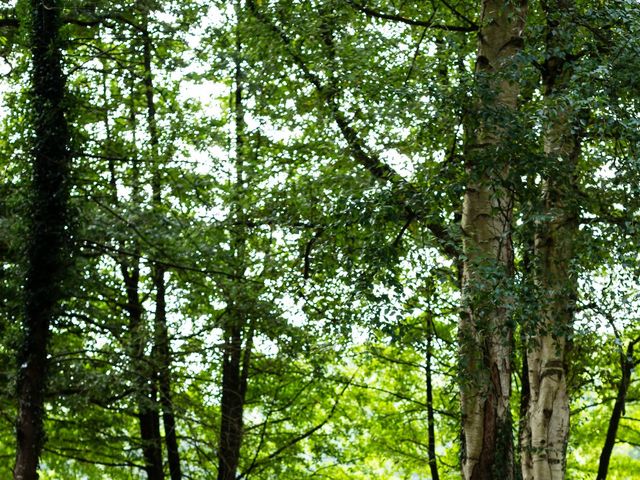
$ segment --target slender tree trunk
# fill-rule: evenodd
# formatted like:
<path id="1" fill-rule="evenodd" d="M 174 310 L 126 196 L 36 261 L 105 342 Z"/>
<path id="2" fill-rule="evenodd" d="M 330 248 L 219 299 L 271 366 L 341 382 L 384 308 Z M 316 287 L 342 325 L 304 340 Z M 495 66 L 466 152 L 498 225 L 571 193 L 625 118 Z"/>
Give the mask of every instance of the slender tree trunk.
<path id="1" fill-rule="evenodd" d="M 434 333 L 434 327 L 431 318 L 427 327 L 427 341 L 426 364 L 425 372 L 426 376 L 427 411 L 428 433 L 428 455 L 430 472 L 433 480 L 439 480 L 439 476 L 435 446 L 435 423 L 433 401 L 432 368 L 432 341 Z"/>
<path id="2" fill-rule="evenodd" d="M 465 479 L 510 479 L 514 477 L 512 422 L 510 410 L 512 338 L 513 332 L 508 318 L 510 298 L 507 293 L 495 293 L 508 291 L 513 261 L 511 236 L 512 198 L 503 184 L 507 177 L 510 163 L 504 128 L 496 122 L 507 123 L 516 110 L 519 91 L 518 84 L 503 78 L 509 62 L 521 49 L 526 10 L 526 1 L 483 0 L 477 64 L 480 117 L 489 118 L 478 125 L 476 138 L 467 147 L 467 172 L 469 179 L 464 197 L 462 221 L 464 261 L 462 289 L 464 310 L 459 329 L 463 436 L 462 474 Z M 493 115 L 501 120 L 491 120 Z"/>
<path id="3" fill-rule="evenodd" d="M 231 290 L 233 296 L 228 299 L 229 313 L 225 328 L 225 343 L 223 354 L 221 417 L 218 480 L 236 480 L 240 457 L 243 432 L 243 414 L 252 346 L 252 331 L 247 323 L 246 306 L 247 297 L 242 290 L 245 286 L 240 282 L 244 278 L 246 241 L 243 226 L 246 219 L 242 204 L 244 191 L 244 171 L 246 126 L 244 116 L 242 57 L 241 21 L 243 9 L 243 1 L 237 0 L 235 5 L 237 20 L 236 32 L 235 89 L 236 156 L 235 160 L 236 176 L 233 212 L 236 227 L 231 229 L 231 244 L 235 263 L 234 268 L 237 285 Z"/>
<path id="4" fill-rule="evenodd" d="M 140 247 L 135 239 L 133 242 L 135 255 L 130 259 L 123 258 L 119 263 L 125 286 L 127 298 L 127 311 L 129 318 L 128 340 L 129 356 L 135 378 L 137 411 L 136 415 L 138 419 L 146 474 L 149 480 L 164 480 L 164 475 L 158 406 L 157 377 L 157 368 L 152 358 L 148 358 L 145 352 L 148 342 L 144 326 L 144 307 L 140 298 L 139 290 L 140 276 Z M 132 200 L 134 204 L 141 204 L 139 160 L 136 155 L 133 161 L 132 169 L 133 173 Z M 134 100 L 136 93 L 135 80 L 132 76 L 131 93 L 130 118 L 134 145 L 136 144 L 137 114 Z"/>
<path id="5" fill-rule="evenodd" d="M 31 0 L 32 103 L 34 127 L 33 164 L 33 176 L 25 287 L 24 335 L 18 356 L 18 380 L 17 384 L 18 412 L 16 428 L 17 446 L 14 474 L 15 480 L 34 480 L 38 478 L 37 470 L 44 441 L 44 395 L 47 378 L 47 346 L 50 333 L 50 324 L 56 313 L 62 295 L 61 284 L 67 264 L 64 257 L 68 216 L 69 176 L 71 157 L 68 146 L 70 142 L 64 107 L 65 81 L 61 64 L 61 52 L 59 44 L 60 4 L 57 0 Z"/>
<path id="6" fill-rule="evenodd" d="M 157 406 L 157 390 L 153 363 L 148 361 L 144 354 L 146 343 L 143 322 L 144 308 L 140 300 L 138 288 L 140 272 L 139 267 L 139 261 L 136 257 L 130 267 L 121 262 L 121 271 L 125 283 L 127 298 L 127 311 L 129 316 L 130 356 L 136 377 L 138 417 L 146 473 L 149 480 L 163 480 L 164 476 Z"/>
<path id="7" fill-rule="evenodd" d="M 176 424 L 171 391 L 171 374 L 170 370 L 171 362 L 170 344 L 169 340 L 166 317 L 166 310 L 164 269 L 157 266 L 154 275 L 154 281 L 156 292 L 155 336 L 157 353 L 156 358 L 159 364 L 158 380 L 159 384 L 160 401 L 162 413 L 170 475 L 171 480 L 178 480 L 182 478 L 180 459 L 176 429 Z"/>
<path id="8" fill-rule="evenodd" d="M 520 325 L 520 346 L 522 358 L 522 362 L 520 374 L 521 380 L 521 385 L 519 411 L 519 429 L 518 433 L 519 449 L 519 454 L 516 460 L 518 471 L 522 472 L 522 463 L 526 464 L 531 463 L 530 450 L 522 447 L 526 445 L 530 445 L 530 431 L 528 423 L 528 414 L 530 399 L 530 387 L 528 373 L 529 372 L 528 361 L 526 325 Z M 523 247 L 523 256 L 522 267 L 523 281 L 526 291 L 535 292 L 534 279 L 532 273 L 532 258 L 534 254 L 535 244 L 535 237 L 534 232 L 525 231 L 523 234 L 525 239 Z M 534 303 L 535 299 L 525 298 L 521 301 Z M 532 186 L 532 178 L 527 180 Z"/>
<path id="9" fill-rule="evenodd" d="M 139 276 L 139 262 L 138 247 L 134 246 L 136 254 L 130 265 L 124 259 L 120 263 L 120 268 L 123 278 L 127 295 L 127 313 L 129 317 L 129 330 L 131 337 L 129 341 L 130 355 L 131 360 L 134 365 L 142 364 L 145 360 L 140 360 L 138 350 L 144 351 L 144 342 L 138 347 L 133 346 L 141 333 L 132 334 L 139 329 L 142 322 L 143 308 L 140 301 L 138 292 Z M 146 404 L 143 393 L 143 400 L 138 400 L 138 410 L 137 416 L 143 444 L 143 456 L 145 460 L 145 470 L 149 478 L 157 478 L 162 469 L 162 458 L 158 456 L 157 447 L 159 432 L 157 414 L 142 414 L 147 409 L 141 405 Z M 109 183 L 111 190 L 111 198 L 115 206 L 119 204 L 115 165 L 108 149 L 109 162 L 108 167 L 110 174 Z M 134 186 L 133 193 L 134 201 L 139 200 L 137 161 L 134 165 Z M 106 133 L 106 141 L 110 142 L 110 126 L 106 108 L 104 122 Z M 151 390 L 148 394 L 151 405 L 155 403 L 156 394 Z M 105 74 L 103 82 L 103 93 L 106 101 L 107 95 Z M 135 129 L 135 117 L 132 112 L 132 124 Z M 132 368 L 137 372 L 141 371 L 136 367 Z"/>
<path id="10" fill-rule="evenodd" d="M 242 348 L 241 327 L 234 326 L 229 329 L 225 342 L 223 364 L 223 379 L 222 383 L 223 391 L 221 405 L 221 421 L 218 480 L 235 480 L 239 463 L 243 423 L 244 390 L 242 386 L 241 369 Z"/>
<path id="11" fill-rule="evenodd" d="M 575 171 L 580 151 L 579 137 L 575 124 L 575 116 L 565 98 L 571 69 L 569 46 L 571 42 L 573 0 L 554 0 L 544 4 L 547 17 L 547 57 L 543 70 L 543 85 L 548 121 L 544 131 L 544 150 L 549 162 L 549 169 L 544 179 L 543 206 L 543 220 L 538 224 L 535 242 L 535 280 L 539 291 L 544 298 L 540 298 L 540 317 L 536 320 L 528 346 L 528 375 L 530 387 L 530 399 L 527 419 L 530 444 L 525 446 L 527 462 L 522 463 L 523 480 L 559 480 L 564 478 L 566 466 L 566 453 L 569 431 L 569 397 L 567 389 L 567 337 L 571 332 L 576 291 L 577 287 L 575 277 L 572 273 L 573 241 L 578 232 Z"/>
<path id="12" fill-rule="evenodd" d="M 166 292 L 165 275 L 166 269 L 160 265 L 154 265 L 152 269 L 153 282 L 156 293 L 155 332 L 154 360 L 157 364 L 160 399 L 169 467 L 170 476 L 171 480 L 180 480 L 182 477 L 179 450 L 176 431 L 176 424 L 171 391 L 171 358 L 166 313 Z M 147 106 L 147 117 L 151 150 L 152 172 L 152 199 L 155 208 L 160 208 L 162 204 L 162 186 L 159 169 L 158 147 L 159 139 L 157 128 L 152 66 L 152 42 L 145 16 L 143 32 L 143 52 L 145 97 Z"/>
<path id="13" fill-rule="evenodd" d="M 523 465 L 529 465 L 532 461 L 530 448 L 527 447 L 531 444 L 531 433 L 528 421 L 528 414 L 530 402 L 530 389 L 528 373 L 529 372 L 528 361 L 527 344 L 526 340 L 522 338 L 523 357 L 521 374 L 522 378 L 521 392 L 519 410 L 520 419 L 518 436 L 520 451 L 518 466 L 522 472 Z"/>
<path id="14" fill-rule="evenodd" d="M 627 393 L 631 380 L 631 376 L 635 363 L 633 359 L 634 351 L 634 343 L 630 342 L 625 352 L 620 353 L 621 379 L 618 388 L 617 395 L 611 415 L 603 448 L 601 452 L 596 480 L 606 480 L 611 456 L 614 447 L 620 420 L 624 413 Z"/>

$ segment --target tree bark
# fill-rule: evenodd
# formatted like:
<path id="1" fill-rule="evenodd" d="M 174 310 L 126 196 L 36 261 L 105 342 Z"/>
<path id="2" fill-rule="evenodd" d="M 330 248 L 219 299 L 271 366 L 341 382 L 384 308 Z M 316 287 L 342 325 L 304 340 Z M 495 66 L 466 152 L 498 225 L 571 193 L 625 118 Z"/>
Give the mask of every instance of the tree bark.
<path id="1" fill-rule="evenodd" d="M 171 353 L 166 316 L 166 286 L 164 278 L 165 270 L 161 267 L 156 266 L 154 273 L 154 284 L 156 291 L 155 336 L 156 360 L 158 364 L 158 377 L 160 400 L 165 436 L 170 476 L 171 480 L 178 480 L 182 478 L 179 450 L 176 429 L 176 423 L 172 399 L 171 382 Z"/>
<path id="2" fill-rule="evenodd" d="M 242 349 L 242 331 L 240 327 L 234 326 L 229 329 L 225 341 L 223 364 L 223 378 L 222 382 L 223 390 L 221 405 L 221 426 L 220 435 L 218 480 L 236 480 L 240 456 L 240 450 L 242 439 L 244 399 L 246 388 L 243 384 L 241 371 Z"/>
<path id="3" fill-rule="evenodd" d="M 464 196 L 462 222 L 464 260 L 462 286 L 464 310 L 459 327 L 463 437 L 462 475 L 466 480 L 514 478 L 512 423 L 510 409 L 512 337 L 513 333 L 509 320 L 509 287 L 513 261 L 511 238 L 512 197 L 503 184 L 508 176 L 510 162 L 505 129 L 493 117 L 497 116 L 506 125 L 517 109 L 518 85 L 506 78 L 509 61 L 521 50 L 526 11 L 526 1 L 483 0 L 476 71 L 479 96 L 478 105 L 479 117 L 488 119 L 480 122 L 475 139 L 467 144 L 467 173 L 469 178 Z"/>
<path id="4" fill-rule="evenodd" d="M 548 119 L 544 129 L 544 152 L 549 162 L 548 169 L 544 176 L 543 199 L 543 221 L 538 222 L 535 243 L 534 275 L 537 289 L 544 298 L 539 299 L 539 316 L 531 326 L 528 350 L 528 374 L 530 393 L 523 457 L 522 472 L 523 480 L 559 480 L 564 478 L 566 467 L 566 453 L 569 431 L 569 397 L 567 389 L 567 337 L 571 332 L 577 284 L 572 271 L 573 241 L 578 232 L 575 172 L 580 151 L 579 135 L 575 123 L 576 112 L 572 112 L 565 99 L 571 68 L 569 46 L 572 33 L 573 0 L 554 0 L 544 4 L 547 21 L 547 59 L 543 66 L 543 90 Z"/>
<path id="5" fill-rule="evenodd" d="M 518 434 L 519 450 L 519 454 L 516 461 L 518 471 L 522 472 L 522 464 L 531 462 L 529 449 L 522 446 L 530 444 L 530 431 L 528 423 L 528 413 L 530 401 L 530 387 L 528 374 L 529 370 L 528 364 L 527 339 L 526 325 L 520 325 L 520 346 L 522 358 L 522 363 L 520 372 L 521 380 L 521 386 L 519 408 L 519 429 Z M 525 291 L 535 291 L 535 279 L 533 273 L 532 263 L 535 247 L 535 235 L 534 231 L 523 231 L 524 243 L 523 241 L 522 280 Z M 531 302 L 534 301 L 528 297 L 520 301 Z M 533 179 L 529 177 L 528 182 L 531 188 Z M 528 208 L 532 208 L 531 204 Z"/>
<path id="6" fill-rule="evenodd" d="M 521 372 L 522 382 L 520 395 L 519 416 L 519 429 L 518 433 L 519 449 L 519 464 L 520 472 L 523 468 L 523 464 L 531 464 L 531 452 L 529 448 L 531 435 L 529 426 L 528 413 L 530 406 L 530 401 L 531 391 L 529 381 L 529 372 L 527 346 L 527 341 L 524 333 L 521 333 L 522 363 Z"/>
<path id="7" fill-rule="evenodd" d="M 34 133 L 33 142 L 33 177 L 27 257 L 27 268 L 24 291 L 25 305 L 22 342 L 18 355 L 18 378 L 17 385 L 18 413 L 16 426 L 17 448 L 13 474 L 15 480 L 36 480 L 39 458 L 45 441 L 44 430 L 44 396 L 47 378 L 47 348 L 51 323 L 57 312 L 62 295 L 61 285 L 68 263 L 64 256 L 68 221 L 69 177 L 71 159 L 69 148 L 70 136 L 65 115 L 64 97 L 66 89 L 59 41 L 60 3 L 56 0 L 31 0 L 32 109 Z"/>

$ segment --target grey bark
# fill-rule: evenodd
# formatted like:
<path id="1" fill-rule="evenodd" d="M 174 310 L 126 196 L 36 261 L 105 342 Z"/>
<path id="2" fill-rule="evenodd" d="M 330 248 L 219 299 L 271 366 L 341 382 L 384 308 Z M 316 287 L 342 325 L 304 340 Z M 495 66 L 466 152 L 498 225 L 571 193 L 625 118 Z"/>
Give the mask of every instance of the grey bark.
<path id="1" fill-rule="evenodd" d="M 503 478 L 510 479 L 514 477 L 512 422 L 510 411 L 512 334 L 509 318 L 510 297 L 507 293 L 512 271 L 513 255 L 511 241 L 512 197 L 504 186 L 511 162 L 506 146 L 508 131 L 491 118 L 498 118 L 507 123 L 516 111 L 519 86 L 508 78 L 509 63 L 521 48 L 527 6 L 525 1 L 484 0 L 482 4 L 476 73 L 479 95 L 477 106 L 479 116 L 485 118 L 477 127 L 477 134 L 467 142 L 466 170 L 469 178 L 464 196 L 462 222 L 464 260 L 462 281 L 463 311 L 459 328 L 463 441 L 462 475 L 467 480 Z"/>
<path id="2" fill-rule="evenodd" d="M 535 243 L 534 275 L 536 286 L 540 294 L 538 318 L 533 319 L 529 327 L 528 352 L 528 378 L 530 390 L 529 405 L 522 441 L 522 475 L 524 480 L 562 480 L 566 470 L 566 454 L 569 432 L 569 395 L 567 385 L 567 340 L 572 328 L 574 306 L 577 286 L 572 264 L 574 248 L 573 242 L 578 230 L 578 212 L 575 174 L 580 151 L 580 134 L 576 122 L 578 113 L 572 109 L 566 98 L 571 72 L 571 53 L 569 49 L 573 32 L 572 14 L 574 5 L 572 0 L 553 0 L 543 4 L 547 21 L 546 58 L 542 70 L 543 90 L 547 122 L 544 126 L 544 151 L 549 163 L 544 176 L 542 216 L 543 220 L 538 222 Z"/>

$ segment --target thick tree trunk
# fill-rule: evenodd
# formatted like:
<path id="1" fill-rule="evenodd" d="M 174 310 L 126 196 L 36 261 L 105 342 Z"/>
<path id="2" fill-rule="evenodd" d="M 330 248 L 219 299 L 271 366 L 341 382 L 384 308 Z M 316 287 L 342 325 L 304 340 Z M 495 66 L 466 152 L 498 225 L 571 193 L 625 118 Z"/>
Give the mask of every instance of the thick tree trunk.
<path id="1" fill-rule="evenodd" d="M 601 452 L 596 480 L 606 480 L 611 456 L 614 447 L 620 420 L 624 413 L 627 393 L 631 380 L 631 376 L 635 363 L 633 359 L 634 351 L 634 344 L 633 342 L 628 345 L 626 352 L 621 351 L 620 357 L 621 375 L 621 379 L 618 388 L 617 395 L 611 415 L 603 448 Z"/>
<path id="2" fill-rule="evenodd" d="M 61 284 L 67 263 L 64 258 L 69 190 L 69 172 L 71 160 L 69 149 L 69 135 L 64 109 L 65 81 L 61 65 L 61 53 L 58 41 L 60 2 L 53 0 L 32 0 L 31 5 L 32 101 L 34 128 L 33 163 L 33 177 L 25 288 L 24 337 L 18 355 L 18 380 L 17 384 L 18 412 L 16 428 L 17 446 L 14 476 L 15 480 L 34 480 L 38 478 L 37 470 L 44 441 L 44 395 L 47 378 L 47 347 L 51 324 L 61 298 Z"/>
<path id="3" fill-rule="evenodd" d="M 521 48 L 526 11 L 526 1 L 484 0 L 482 10 L 477 66 L 480 117 L 490 118 L 480 123 L 476 137 L 468 147 L 467 171 L 469 178 L 464 198 L 462 219 L 464 262 L 462 285 L 464 310 L 459 328 L 463 435 L 462 473 L 465 479 L 510 479 L 514 477 L 512 422 L 510 411 L 512 331 L 508 321 L 510 297 L 505 293 L 512 274 L 513 257 L 511 239 L 512 198 L 503 184 L 509 172 L 509 160 L 504 152 L 505 130 L 498 122 L 506 123 L 516 110 L 519 91 L 517 84 L 504 78 L 508 63 Z M 502 117 L 491 121 L 492 116 Z"/>
<path id="4" fill-rule="evenodd" d="M 575 127 L 575 115 L 564 97 L 570 75 L 570 46 L 572 0 L 556 0 L 544 3 L 547 17 L 547 57 L 543 70 L 543 84 L 548 122 L 544 129 L 544 151 L 550 163 L 548 171 L 544 176 L 543 220 L 538 224 L 535 242 L 535 260 L 534 271 L 536 286 L 543 297 L 540 301 L 540 315 L 530 327 L 528 351 L 528 375 L 530 394 L 523 456 L 522 471 L 524 480 L 559 480 L 564 478 L 566 466 L 566 453 L 569 431 L 569 397 L 567 389 L 567 338 L 571 331 L 575 298 L 577 286 L 575 277 L 572 273 L 573 241 L 578 232 L 575 180 L 575 171 L 580 151 L 579 136 Z"/>

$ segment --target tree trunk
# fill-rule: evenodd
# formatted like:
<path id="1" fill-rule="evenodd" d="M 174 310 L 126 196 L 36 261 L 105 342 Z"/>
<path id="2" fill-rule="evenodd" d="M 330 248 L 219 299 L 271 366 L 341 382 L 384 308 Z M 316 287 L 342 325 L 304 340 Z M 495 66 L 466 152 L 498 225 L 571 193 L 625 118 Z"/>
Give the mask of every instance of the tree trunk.
<path id="1" fill-rule="evenodd" d="M 158 370 L 158 382 L 166 444 L 170 476 L 171 480 L 180 480 L 182 477 L 179 450 L 176 431 L 176 424 L 172 400 L 171 387 L 171 358 L 166 313 L 166 300 L 165 267 L 155 264 L 152 269 L 153 282 L 156 293 L 155 332 L 154 359 Z M 152 66 L 152 43 L 147 24 L 148 12 L 145 12 L 145 18 L 143 30 L 143 54 L 144 74 L 143 79 L 147 109 L 147 117 L 151 150 L 150 156 L 152 163 L 152 199 L 155 209 L 162 207 L 162 185 L 159 172 L 158 144 L 159 140 L 157 129 Z"/>
<path id="2" fill-rule="evenodd" d="M 218 480 L 235 480 L 239 463 L 243 424 L 244 393 L 245 389 L 242 384 L 241 365 L 242 350 L 241 327 L 234 326 L 229 329 L 225 342 L 223 364 L 223 391 L 221 405 L 221 426 L 220 435 Z"/>
<path id="3" fill-rule="evenodd" d="M 164 475 L 158 403 L 157 380 L 157 367 L 153 358 L 148 358 L 145 352 L 148 341 L 144 326 L 144 307 L 141 302 L 139 293 L 140 271 L 140 249 L 136 240 L 133 240 L 135 254 L 132 259 L 121 259 L 120 268 L 126 289 L 127 301 L 127 312 L 129 316 L 129 356 L 135 377 L 137 412 L 145 469 L 148 480 L 164 480 Z M 132 200 L 134 204 L 141 204 L 139 162 L 136 155 L 132 167 L 133 173 Z M 134 98 L 136 94 L 135 77 L 131 77 L 131 94 L 130 117 L 134 145 L 136 144 L 137 114 Z"/>
<path id="4" fill-rule="evenodd" d="M 429 464 L 432 480 L 439 480 L 439 476 L 435 446 L 435 423 L 433 401 L 432 368 L 432 341 L 435 331 L 433 322 L 430 318 L 427 327 L 427 340 L 426 363 L 425 373 L 426 375 L 427 414 L 428 430 L 428 454 Z"/>
<path id="5" fill-rule="evenodd" d="M 530 397 L 529 372 L 527 348 L 527 342 L 524 334 L 521 334 L 522 342 L 521 340 L 522 356 L 523 356 L 522 363 L 521 374 L 522 382 L 520 395 L 519 416 L 519 428 L 518 437 L 520 449 L 519 464 L 520 471 L 522 471 L 523 465 L 532 463 L 531 452 L 528 447 L 531 441 L 531 435 L 528 420 L 528 413 L 530 405 Z"/>
<path id="6" fill-rule="evenodd" d="M 490 118 L 497 115 L 501 124 L 507 124 L 517 108 L 519 85 L 499 76 L 505 74 L 509 62 L 521 49 L 527 2 L 521 1 L 483 0 L 476 71 L 479 95 L 478 105 L 479 117 L 488 119 L 480 122 L 475 139 L 467 144 L 467 168 L 468 180 L 463 203 L 462 223 L 464 260 L 462 288 L 464 310 L 459 327 L 463 437 L 462 473 L 465 479 L 510 479 L 514 477 L 512 422 L 510 411 L 512 328 L 508 320 L 510 297 L 506 292 L 509 287 L 513 261 L 511 237 L 512 198 L 503 184 L 508 174 L 510 163 L 505 129 Z"/>
<path id="7" fill-rule="evenodd" d="M 530 431 L 528 423 L 528 413 L 530 401 L 530 389 L 528 371 L 529 373 L 528 361 L 526 325 L 520 325 L 520 346 L 522 358 L 522 363 L 520 372 L 521 380 L 521 386 L 519 408 L 519 429 L 518 434 L 519 450 L 519 454 L 516 462 L 518 471 L 522 472 L 522 464 L 531 462 L 529 449 L 522 446 L 530 444 Z M 525 291 L 535 291 L 535 279 L 532 273 L 532 260 L 535 248 L 535 232 L 526 230 L 522 234 L 524 238 L 523 247 L 522 272 L 523 275 L 522 280 Z M 526 297 L 519 301 L 532 302 L 536 300 Z M 533 184 L 533 178 L 527 179 L 530 189 Z M 531 204 L 528 208 L 532 208 Z"/>
<path id="8" fill-rule="evenodd" d="M 158 365 L 158 377 L 160 400 L 160 405 L 162 409 L 162 413 L 170 476 L 171 480 L 180 480 L 182 476 L 174 410 L 172 399 L 171 384 L 171 352 L 167 326 L 165 293 L 166 287 L 164 277 L 165 272 L 163 268 L 156 266 L 154 273 L 154 284 L 156 291 L 155 336 L 155 345 L 156 353 L 154 357 Z"/>
<path id="9" fill-rule="evenodd" d="M 121 263 L 121 272 L 125 282 L 127 297 L 127 310 L 129 317 L 130 355 L 133 369 L 136 376 L 136 399 L 138 410 L 136 415 L 138 419 L 146 474 L 149 480 L 164 480 L 164 475 L 157 403 L 156 377 L 153 362 L 149 362 L 144 353 L 146 342 L 143 327 L 143 307 L 139 297 L 138 287 L 139 283 L 139 267 L 138 260 L 136 257 L 130 269 L 125 263 Z"/>
<path id="10" fill-rule="evenodd" d="M 229 308 L 229 319 L 225 327 L 225 341 L 223 357 L 220 442 L 218 458 L 219 462 L 218 480 L 236 480 L 239 463 L 243 431 L 243 414 L 252 345 L 252 331 L 247 322 L 247 304 L 248 298 L 243 289 L 247 287 L 241 282 L 244 277 L 246 240 L 243 226 L 246 222 L 245 213 L 242 204 L 244 193 L 244 171 L 246 126 L 244 115 L 242 58 L 242 40 L 240 32 L 243 6 L 241 0 L 237 0 L 235 4 L 237 23 L 236 27 L 235 62 L 235 102 L 236 150 L 235 161 L 236 177 L 233 208 L 233 215 L 236 226 L 231 228 L 230 242 L 234 257 L 235 284 L 227 301 Z M 243 335 L 246 331 L 245 345 L 243 350 Z"/>
<path id="11" fill-rule="evenodd" d="M 571 12 L 573 7 L 573 0 L 556 0 L 544 4 L 547 17 L 547 59 L 543 67 L 543 85 L 548 121 L 544 128 L 544 151 L 548 159 L 548 171 L 544 174 L 543 208 L 543 220 L 537 225 L 534 272 L 537 289 L 544 298 L 539 299 L 540 315 L 531 329 L 528 348 L 528 376 L 530 388 L 527 441 L 522 447 L 526 450 L 523 456 L 527 461 L 522 463 L 523 480 L 559 480 L 564 478 L 566 466 L 566 453 L 569 431 L 569 398 L 567 388 L 567 364 L 566 360 L 567 338 L 571 331 L 577 283 L 572 271 L 573 241 L 578 232 L 575 172 L 580 151 L 579 136 L 574 124 L 576 112 L 572 112 L 565 99 L 571 68 L 569 47 L 572 30 Z"/>
<path id="12" fill-rule="evenodd" d="M 614 447 L 620 420 L 624 413 L 627 394 L 631 379 L 631 376 L 635 363 L 633 359 L 634 351 L 634 343 L 630 342 L 626 351 L 620 353 L 621 379 L 618 388 L 617 395 L 611 415 L 603 448 L 601 452 L 596 480 L 606 480 L 611 456 Z"/>
<path id="13" fill-rule="evenodd" d="M 32 0 L 31 6 L 32 106 L 34 127 L 32 196 L 30 207 L 30 225 L 27 254 L 27 268 L 24 291 L 25 305 L 22 342 L 18 355 L 18 376 L 17 385 L 18 413 L 16 426 L 17 446 L 14 474 L 15 480 L 34 480 L 38 478 L 37 470 L 44 441 L 44 396 L 47 378 L 47 348 L 51 322 L 55 315 L 62 295 L 61 284 L 68 263 L 64 256 L 67 233 L 66 229 L 68 213 L 70 154 L 68 146 L 70 142 L 64 107 L 65 81 L 61 65 L 61 53 L 59 45 L 60 3 L 56 0 Z"/>

